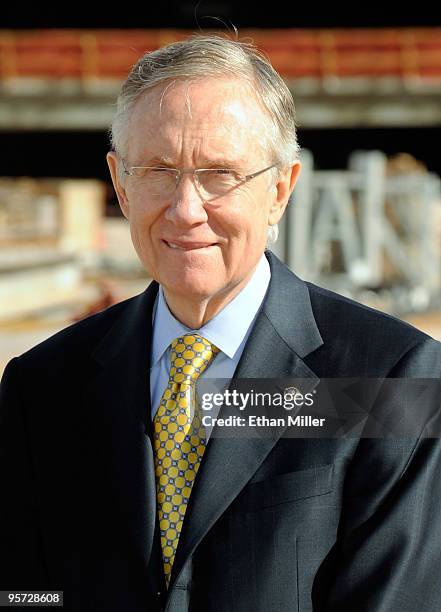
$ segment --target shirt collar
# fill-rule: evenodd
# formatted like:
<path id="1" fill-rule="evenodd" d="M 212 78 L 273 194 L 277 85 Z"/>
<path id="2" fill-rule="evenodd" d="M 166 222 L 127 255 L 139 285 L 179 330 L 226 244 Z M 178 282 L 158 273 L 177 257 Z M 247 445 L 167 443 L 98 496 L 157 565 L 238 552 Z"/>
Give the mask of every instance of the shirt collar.
<path id="1" fill-rule="evenodd" d="M 263 301 L 271 276 L 269 264 L 264 254 L 263 254 L 250 280 L 234 299 L 225 306 L 218 314 L 199 330 L 190 329 L 176 319 L 170 311 L 166 302 L 162 287 L 160 287 L 156 301 L 153 322 L 153 336 L 151 360 L 152 367 L 158 362 L 173 340 L 178 337 L 187 334 L 191 331 L 195 331 L 216 346 L 229 357 L 233 358 L 250 328 Z"/>

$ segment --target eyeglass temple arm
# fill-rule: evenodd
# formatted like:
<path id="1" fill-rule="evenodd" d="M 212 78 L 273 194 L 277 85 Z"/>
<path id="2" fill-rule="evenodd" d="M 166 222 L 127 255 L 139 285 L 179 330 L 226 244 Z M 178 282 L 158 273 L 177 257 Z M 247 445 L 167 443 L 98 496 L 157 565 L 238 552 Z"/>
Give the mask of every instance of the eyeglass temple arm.
<path id="1" fill-rule="evenodd" d="M 247 175 L 244 177 L 246 181 L 248 181 L 269 170 L 276 167 L 275 163 L 261 170 L 249 175 Z"/>
<path id="2" fill-rule="evenodd" d="M 125 174 L 131 176 L 132 174 L 128 168 L 126 168 L 126 164 L 124 158 L 120 156 L 121 161 L 124 173 Z"/>

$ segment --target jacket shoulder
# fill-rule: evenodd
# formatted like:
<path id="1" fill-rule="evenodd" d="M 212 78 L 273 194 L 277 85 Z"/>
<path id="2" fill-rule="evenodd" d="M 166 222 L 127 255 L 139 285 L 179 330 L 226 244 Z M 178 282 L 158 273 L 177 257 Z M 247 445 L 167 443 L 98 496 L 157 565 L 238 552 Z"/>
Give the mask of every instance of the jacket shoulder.
<path id="1" fill-rule="evenodd" d="M 70 359 L 74 359 L 79 355 L 86 355 L 91 353 L 96 345 L 101 341 L 116 322 L 140 296 L 135 296 L 114 305 L 98 313 L 88 317 L 65 328 L 56 333 L 19 356 L 18 360 L 24 369 L 38 367 L 39 370 L 48 365 L 56 367 L 59 363 L 65 363 Z"/>
<path id="2" fill-rule="evenodd" d="M 345 317 L 348 317 L 347 323 L 353 323 L 358 321 L 362 324 L 376 328 L 383 332 L 386 331 L 390 334 L 397 334 L 406 341 L 421 341 L 430 337 L 430 336 L 408 323 L 394 316 L 365 305 L 347 297 L 316 285 L 310 282 L 306 282 L 309 291 L 311 302 L 314 312 L 322 322 L 328 325 L 344 325 L 345 321 Z"/>
<path id="3" fill-rule="evenodd" d="M 321 335 L 328 352 L 327 358 L 333 362 L 342 364 L 341 370 L 348 375 L 357 375 L 382 376 L 393 369 L 405 356 L 422 347 L 430 347 L 439 357 L 441 344 L 422 331 L 396 317 L 374 309 L 341 295 L 307 282 L 312 309 Z"/>

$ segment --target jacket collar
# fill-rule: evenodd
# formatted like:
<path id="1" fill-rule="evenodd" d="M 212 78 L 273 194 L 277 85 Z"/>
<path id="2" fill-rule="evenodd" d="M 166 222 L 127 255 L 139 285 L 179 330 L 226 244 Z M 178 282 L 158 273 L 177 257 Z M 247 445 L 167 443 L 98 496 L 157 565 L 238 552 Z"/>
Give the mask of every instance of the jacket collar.
<path id="1" fill-rule="evenodd" d="M 302 359 L 320 346 L 323 342 L 314 317 L 306 283 L 289 270 L 271 251 L 265 251 L 271 270 L 271 280 L 258 318 L 266 317 L 276 334 Z M 146 346 L 150 347 L 152 314 L 155 300 L 160 285 L 154 280 L 143 293 L 131 300 L 123 314 L 95 349 L 92 356 L 99 364 L 104 365 L 118 355 L 120 351 L 138 349 L 137 352 L 145 352 Z M 148 366 L 150 359 L 148 355 Z"/>

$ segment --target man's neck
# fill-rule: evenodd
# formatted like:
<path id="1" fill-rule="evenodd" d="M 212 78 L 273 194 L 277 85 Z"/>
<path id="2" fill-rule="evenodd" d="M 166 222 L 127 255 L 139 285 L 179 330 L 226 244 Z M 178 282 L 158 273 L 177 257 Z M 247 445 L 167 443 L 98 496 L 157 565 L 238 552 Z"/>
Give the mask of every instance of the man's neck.
<path id="1" fill-rule="evenodd" d="M 190 298 L 175 294 L 164 287 L 163 288 L 165 298 L 169 309 L 173 316 L 184 325 L 191 329 L 200 329 L 212 319 L 236 297 L 249 281 L 256 270 L 254 268 L 249 275 L 234 287 L 228 290 L 205 299 Z"/>

